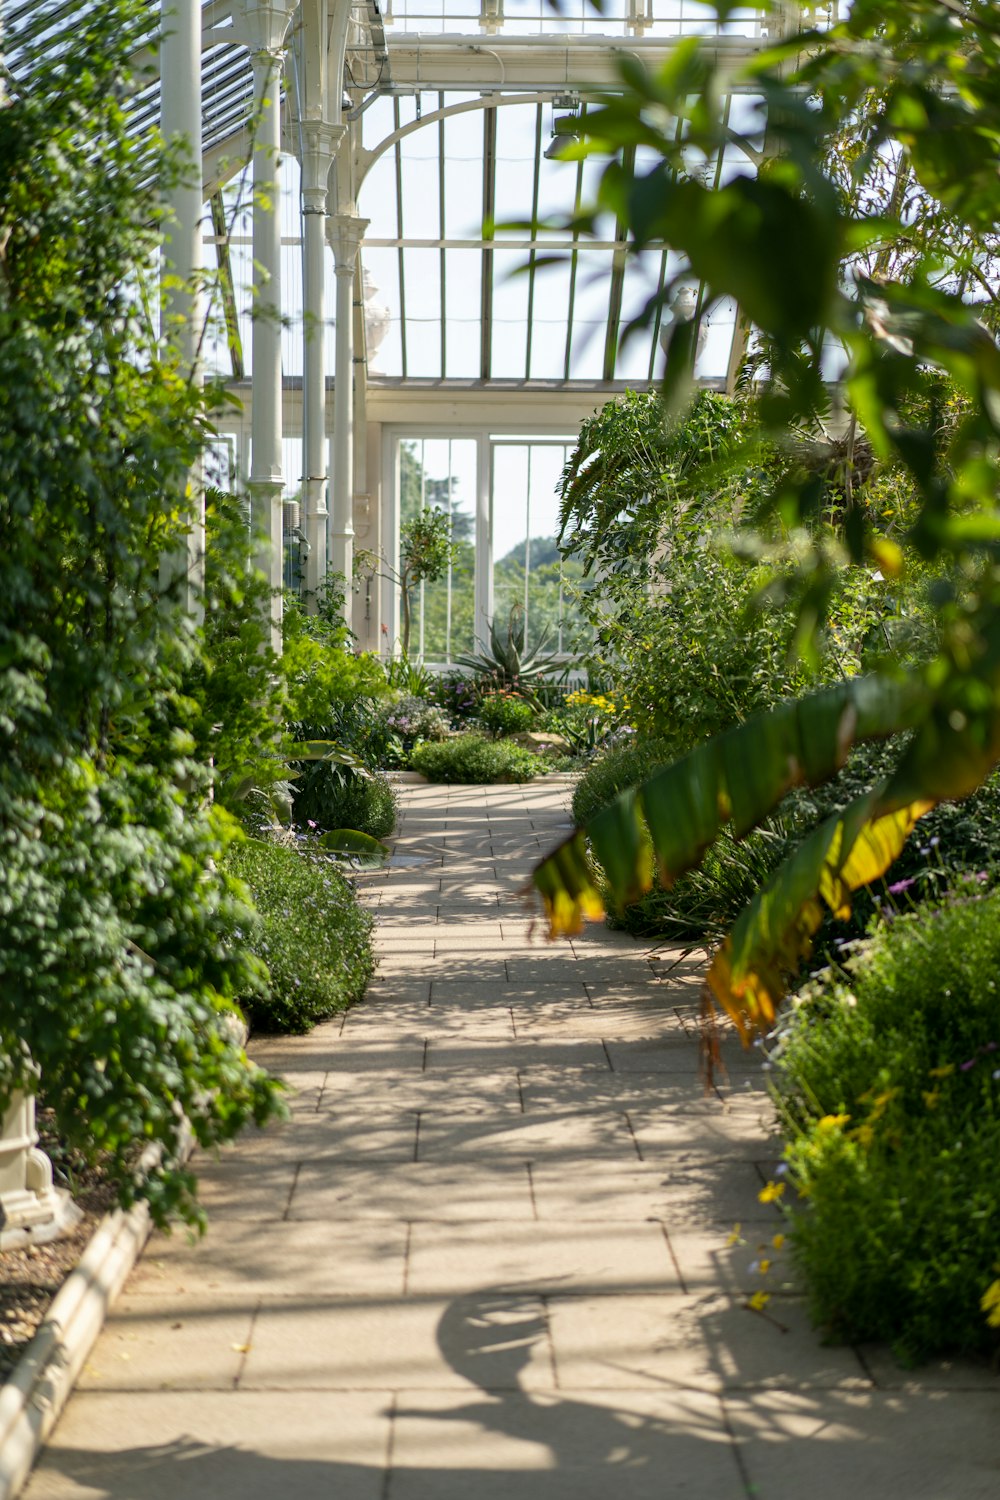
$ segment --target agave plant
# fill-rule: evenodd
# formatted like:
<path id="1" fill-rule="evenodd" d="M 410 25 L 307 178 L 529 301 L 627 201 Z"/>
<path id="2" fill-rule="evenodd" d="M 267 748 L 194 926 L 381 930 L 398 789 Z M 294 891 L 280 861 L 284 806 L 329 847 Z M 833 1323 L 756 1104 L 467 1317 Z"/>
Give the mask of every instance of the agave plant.
<path id="1" fill-rule="evenodd" d="M 526 628 L 523 605 L 515 604 L 510 611 L 504 638 L 498 630 L 495 618 L 491 623 L 489 649 L 480 653 L 456 656 L 456 663 L 471 670 L 480 678 L 488 678 L 492 687 L 530 692 L 530 684 L 564 668 L 564 664 L 555 653 L 544 654 L 544 649 L 551 637 L 549 631 L 544 631 L 533 649 L 525 649 Z"/>

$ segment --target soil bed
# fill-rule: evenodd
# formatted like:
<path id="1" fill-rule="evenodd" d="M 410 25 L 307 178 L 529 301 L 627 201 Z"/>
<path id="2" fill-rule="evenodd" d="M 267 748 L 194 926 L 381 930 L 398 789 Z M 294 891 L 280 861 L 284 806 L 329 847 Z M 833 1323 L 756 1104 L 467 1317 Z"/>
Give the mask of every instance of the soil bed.
<path id="1" fill-rule="evenodd" d="M 57 1292 L 82 1255 L 102 1218 L 114 1204 L 116 1195 L 99 1168 L 72 1163 L 72 1195 L 83 1216 L 72 1232 L 62 1239 L 46 1244 L 34 1244 L 0 1253 L 0 1383 L 7 1379 L 35 1334 Z M 67 1173 L 59 1168 L 67 1153 L 50 1132 L 44 1110 L 38 1109 L 39 1144 L 53 1159 L 55 1180 L 59 1186 L 67 1186 Z"/>

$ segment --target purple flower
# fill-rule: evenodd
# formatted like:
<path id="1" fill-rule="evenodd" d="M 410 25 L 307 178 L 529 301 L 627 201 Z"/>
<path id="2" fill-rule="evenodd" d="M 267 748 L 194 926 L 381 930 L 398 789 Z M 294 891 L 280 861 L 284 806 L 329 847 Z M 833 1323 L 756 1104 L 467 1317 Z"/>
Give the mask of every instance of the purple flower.
<path id="1" fill-rule="evenodd" d="M 917 883 L 915 878 L 908 878 L 903 880 L 899 881 L 888 887 L 888 894 L 895 897 L 903 894 L 913 887 Z"/>
<path id="2" fill-rule="evenodd" d="M 973 1058 L 960 1064 L 960 1071 L 966 1072 L 972 1069 L 976 1064 L 977 1059 Z"/>

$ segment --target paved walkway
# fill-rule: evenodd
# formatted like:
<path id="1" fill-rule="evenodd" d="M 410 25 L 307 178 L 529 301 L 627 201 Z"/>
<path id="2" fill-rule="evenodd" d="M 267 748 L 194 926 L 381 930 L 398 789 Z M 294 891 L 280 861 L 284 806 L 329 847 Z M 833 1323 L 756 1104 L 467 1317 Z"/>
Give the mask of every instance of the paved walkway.
<path id="1" fill-rule="evenodd" d="M 117 1307 L 27 1492 L 35 1500 L 543 1500 L 995 1500 L 1000 1490 L 999 1383 L 969 1366 L 939 1367 L 908 1378 L 881 1352 L 821 1347 L 776 1259 L 768 1317 L 746 1310 L 754 1257 L 781 1223 L 756 1197 L 773 1161 L 758 1074 L 731 1048 L 731 1086 L 706 1098 L 698 1084 L 697 969 L 597 927 L 571 946 L 533 941 L 518 893 L 534 861 L 567 827 L 568 784 L 553 779 L 524 788 L 408 788 L 392 868 L 365 883 L 378 918 L 381 967 L 366 1004 L 304 1038 L 258 1043 L 254 1053 L 296 1085 L 292 1122 L 244 1142 L 202 1172 L 211 1233 L 195 1246 L 181 1233 L 154 1240 Z M 745 1244 L 726 1243 L 737 1221 Z"/>

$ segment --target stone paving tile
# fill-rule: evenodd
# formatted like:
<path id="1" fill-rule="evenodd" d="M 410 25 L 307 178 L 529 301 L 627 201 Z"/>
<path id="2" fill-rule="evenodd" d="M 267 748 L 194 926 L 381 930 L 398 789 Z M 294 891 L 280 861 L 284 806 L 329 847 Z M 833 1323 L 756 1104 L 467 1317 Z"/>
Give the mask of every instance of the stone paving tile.
<path id="1" fill-rule="evenodd" d="M 236 1385 L 251 1336 L 257 1304 L 256 1294 L 249 1295 L 241 1305 L 217 1306 L 211 1298 L 188 1297 L 181 1312 L 175 1302 L 126 1294 L 119 1300 L 81 1374 L 78 1385 L 81 1390 L 128 1391 L 189 1390 L 232 1390 Z"/>
<path id="2" fill-rule="evenodd" d="M 612 1160 L 631 1166 L 638 1158 L 634 1140 L 623 1114 L 610 1112 L 576 1111 L 556 1115 L 478 1116 L 463 1118 L 445 1110 L 431 1110 L 421 1116 L 417 1160 L 456 1160 L 471 1156 L 488 1160 L 515 1157 L 522 1160 L 575 1161 Z"/>
<path id="3" fill-rule="evenodd" d="M 412 1034 L 431 1040 L 451 1039 L 466 1040 L 513 1041 L 516 1035 L 508 1007 L 500 1003 L 489 1008 L 482 1006 L 471 1008 L 458 1005 L 436 1004 L 422 1009 L 420 1022 L 415 1020 L 409 1029 Z M 373 1017 L 367 1023 L 354 1029 L 350 1036 L 373 1037 L 380 1036 L 388 1038 L 398 1031 L 391 1018 L 381 1021 Z"/>
<path id="4" fill-rule="evenodd" d="M 568 778 L 519 787 L 449 788 L 403 783 L 395 863 L 358 883 L 373 913 L 382 963 L 364 1002 L 299 1038 L 254 1038 L 251 1054 L 291 1082 L 290 1120 L 197 1162 L 212 1226 L 204 1241 L 154 1236 L 27 1491 L 27 1500 L 274 1500 L 512 1500 L 833 1500 L 852 1488 L 860 1500 L 993 1500 L 1000 1483 L 1000 1385 L 984 1364 L 941 1361 L 919 1372 L 899 1371 L 884 1349 L 827 1348 L 808 1326 L 776 1207 L 758 1201 L 777 1164 L 759 1058 L 722 1027 L 723 1072 L 706 1093 L 699 1055 L 702 952 L 647 944 L 593 923 L 573 941 L 550 944 L 522 889 L 539 854 L 568 832 Z M 748 1294 L 765 1286 L 773 1295 L 762 1315 L 747 1310 Z"/>
<path id="5" fill-rule="evenodd" d="M 497 1399 L 485 1394 L 456 1407 L 453 1395 L 420 1393 L 397 1407 L 387 1500 L 509 1500 L 516 1495 L 521 1500 L 635 1500 L 746 1500 L 746 1492 L 718 1399 L 696 1392 L 586 1392 L 518 1393 Z M 530 1337 L 530 1322 L 525 1318 L 525 1338 Z"/>
<path id="6" fill-rule="evenodd" d="M 484 1312 L 482 1297 L 449 1297 L 346 1300 L 264 1300 L 254 1324 L 253 1337 L 240 1380 L 240 1390 L 384 1390 L 390 1387 L 409 1391 L 452 1390 L 472 1399 L 485 1380 L 497 1380 L 496 1391 L 553 1390 L 555 1381 L 549 1349 L 544 1339 L 537 1341 L 521 1365 L 495 1360 L 493 1370 L 478 1343 Z M 500 1308 L 499 1327 L 504 1330 L 527 1318 L 544 1328 L 544 1309 L 540 1298 L 511 1298 Z"/>
<path id="7" fill-rule="evenodd" d="M 776 1391 L 750 1396 L 726 1396 L 725 1406 L 752 1489 L 768 1500 L 831 1500 L 848 1495 L 915 1500 L 996 1500 L 1000 1470 L 1000 1393 L 963 1392 L 960 1400 L 945 1400 L 939 1392 L 865 1394 L 849 1391 Z"/>
<path id="8" fill-rule="evenodd" d="M 299 1223 L 291 1233 L 287 1223 L 258 1223 L 242 1220 L 219 1220 L 211 1226 L 203 1239 L 192 1245 L 183 1234 L 155 1235 L 129 1283 L 129 1293 L 183 1304 L 193 1294 L 222 1303 L 254 1295 L 397 1295 L 403 1290 L 407 1232 L 402 1223 L 353 1222 L 345 1223 Z"/>
<path id="9" fill-rule="evenodd" d="M 282 1392 L 81 1392 L 70 1404 L 25 1491 L 25 1500 L 184 1500 L 274 1500 L 277 1494 L 300 1500 L 382 1500 L 390 1434 L 391 1395 L 387 1392 L 317 1393 L 307 1402 Z"/>
<path id="10" fill-rule="evenodd" d="M 485 1041 L 477 1044 L 454 1041 L 432 1041 L 426 1050 L 425 1071 L 481 1066 L 488 1071 L 508 1067 L 525 1073 L 537 1067 L 559 1066 L 572 1069 L 591 1068 L 601 1071 L 608 1069 L 607 1057 L 601 1044 L 590 1040 L 562 1042 L 530 1041 L 507 1043 Z"/>
<path id="11" fill-rule="evenodd" d="M 455 1110 L 465 1115 L 507 1112 L 523 1113 L 522 1096 L 516 1069 L 512 1067 L 486 1072 L 477 1068 L 442 1070 L 400 1076 L 391 1083 L 381 1079 L 374 1102 L 376 1107 L 388 1111 L 410 1109 L 417 1112 L 435 1107 Z M 355 1074 L 328 1074 L 328 1082 L 321 1099 L 323 1107 L 336 1108 L 338 1101 L 356 1102 L 358 1093 Z"/>
<path id="12" fill-rule="evenodd" d="M 666 1239 L 659 1225 L 639 1224 L 591 1226 L 583 1237 L 574 1224 L 494 1224 L 484 1221 L 467 1224 L 414 1223 L 411 1230 L 407 1290 L 413 1295 L 444 1295 L 457 1292 L 603 1292 L 676 1291 L 682 1288 Z"/>
<path id="13" fill-rule="evenodd" d="M 670 1105 L 684 1107 L 702 1104 L 705 1100 L 703 1084 L 688 1073 L 657 1074 L 604 1072 L 598 1077 L 591 1071 L 536 1068 L 526 1073 L 522 1081 L 522 1098 L 527 1112 L 575 1107 L 608 1107 L 627 1110 L 642 1107 L 653 1110 Z M 723 1108 L 721 1101 L 716 1101 L 717 1107 Z"/>
<path id="14" fill-rule="evenodd" d="M 428 993 L 419 1000 L 366 998 L 364 1003 L 349 1010 L 346 1014 L 341 1036 L 349 1045 L 356 1040 L 390 1039 L 401 1036 L 423 1035 L 430 1007 L 429 984 L 423 987 Z"/>
<path id="15" fill-rule="evenodd" d="M 995 1362 L 983 1357 L 946 1358 L 937 1356 L 915 1368 L 902 1367 L 885 1346 L 863 1344 L 858 1351 L 876 1386 L 881 1389 L 902 1391 L 908 1394 L 929 1394 L 934 1392 L 954 1394 L 971 1391 L 997 1393 L 1000 1388 Z"/>
<path id="16" fill-rule="evenodd" d="M 711 1231 L 708 1242 L 721 1249 L 736 1224 L 748 1224 L 747 1233 L 755 1246 L 758 1233 L 766 1239 L 785 1228 L 779 1210 L 761 1205 L 758 1196 L 764 1180 L 755 1161 L 720 1162 L 712 1158 L 665 1167 L 635 1160 L 626 1167 L 599 1161 L 577 1162 L 539 1159 L 532 1162 L 531 1175 L 534 1203 L 539 1219 L 555 1222 L 659 1221 L 672 1231 L 707 1226 Z"/>
<path id="17" fill-rule="evenodd" d="M 639 1105 L 630 1110 L 629 1118 L 642 1158 L 664 1162 L 677 1158 L 678 1154 L 700 1154 L 717 1160 L 732 1158 L 752 1160 L 761 1155 L 761 1142 L 767 1139 L 767 1130 L 761 1121 L 759 1109 L 740 1110 L 726 1109 L 718 1105 L 692 1102 L 691 1106 L 653 1109 Z"/>
<path id="18" fill-rule="evenodd" d="M 283 1038 L 276 1042 L 253 1042 L 248 1050 L 251 1056 L 263 1066 L 280 1074 L 286 1069 L 307 1062 L 324 1068 L 327 1072 L 345 1072 L 376 1075 L 390 1075 L 423 1069 L 423 1043 L 412 1041 L 403 1044 L 383 1040 L 355 1044 L 348 1049 L 338 1044 L 338 1037 L 327 1033 L 321 1042 L 300 1050 L 295 1043 L 312 1041 L 312 1037 Z M 337 1024 L 338 1036 L 343 1018 Z"/>
<path id="19" fill-rule="evenodd" d="M 200 1156 L 195 1162 L 199 1183 L 199 1197 L 211 1221 L 234 1217 L 259 1220 L 283 1219 L 291 1198 L 297 1171 L 297 1158 L 265 1164 L 236 1145 L 224 1152 L 217 1161 Z"/>
<path id="20" fill-rule="evenodd" d="M 726 1297 L 663 1294 L 585 1298 L 550 1297 L 546 1303 L 559 1387 L 577 1389 L 697 1389 L 712 1392 L 764 1389 L 871 1389 L 872 1383 L 856 1354 L 848 1347 L 825 1347 L 814 1338 L 803 1304 L 784 1298 L 775 1316 L 764 1318 L 748 1309 L 744 1301 Z"/>
<path id="21" fill-rule="evenodd" d="M 671 1249 L 675 1259 L 683 1289 L 690 1294 L 714 1292 L 745 1298 L 761 1287 L 761 1277 L 755 1269 L 762 1254 L 774 1257 L 764 1290 L 772 1294 L 800 1294 L 801 1290 L 794 1279 L 786 1246 L 780 1254 L 768 1250 L 775 1231 L 782 1228 L 781 1222 L 768 1212 L 768 1205 L 759 1205 L 755 1219 L 747 1217 L 728 1236 L 720 1232 L 721 1226 L 699 1226 L 683 1219 L 668 1230 Z M 776 1296 L 768 1311 L 775 1310 Z"/>
<path id="22" fill-rule="evenodd" d="M 437 1222 L 531 1220 L 536 1218 L 528 1169 L 518 1162 L 490 1163 L 478 1159 L 413 1161 L 404 1164 L 303 1162 L 298 1172 L 288 1211 L 289 1219 L 340 1220 L 370 1219 Z"/>

